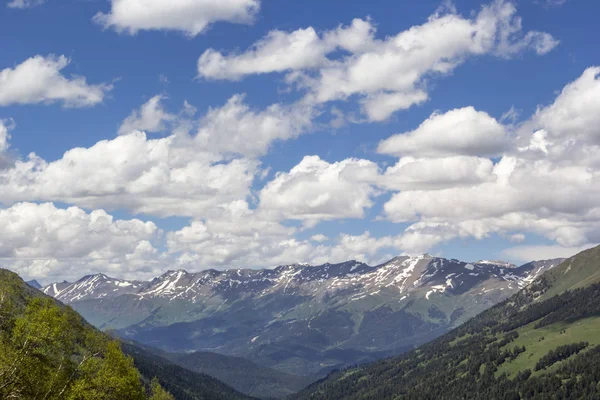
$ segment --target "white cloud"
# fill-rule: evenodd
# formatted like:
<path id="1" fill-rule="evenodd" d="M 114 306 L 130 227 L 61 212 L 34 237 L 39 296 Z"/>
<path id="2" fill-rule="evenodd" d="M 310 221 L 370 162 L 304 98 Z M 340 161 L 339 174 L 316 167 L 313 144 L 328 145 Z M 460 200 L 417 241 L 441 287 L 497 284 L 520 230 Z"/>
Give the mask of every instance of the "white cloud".
<path id="1" fill-rule="evenodd" d="M 18 203 L 9 208 L 0 210 L 0 224 L 3 228 L 0 233 L 0 256 L 8 266 L 26 277 L 63 278 L 79 278 L 97 268 L 108 273 L 112 271 L 120 275 L 146 273 L 153 263 L 135 264 L 143 254 L 156 253 L 151 243 L 160 233 L 155 224 L 135 219 L 127 220 L 117 220 L 102 210 L 95 210 L 89 213 L 77 207 L 61 209 L 51 204 Z"/>
<path id="2" fill-rule="evenodd" d="M 371 236 L 370 232 L 367 231 L 360 235 L 355 235 L 341 234 L 336 245 L 329 249 L 325 254 L 328 260 L 322 262 L 341 262 L 349 260 L 355 260 L 370 263 L 376 256 L 379 251 L 384 248 L 393 247 L 394 243 L 393 238 L 389 236 L 379 237 L 380 238 Z"/>
<path id="3" fill-rule="evenodd" d="M 312 107 L 298 103 L 288 106 L 274 104 L 263 110 L 255 110 L 243 102 L 245 95 L 234 95 L 221 107 L 209 109 L 206 115 L 200 120 L 199 127 L 194 140 L 197 147 L 217 153 L 234 154 L 255 157 L 266 154 L 271 144 L 277 140 L 286 140 L 294 138 L 311 129 L 313 117 L 317 114 Z"/>
<path id="4" fill-rule="evenodd" d="M 167 112 L 161 103 L 164 97 L 160 95 L 156 95 L 150 99 L 140 107 L 139 111 L 135 110 L 124 120 L 118 131 L 120 135 L 127 134 L 137 130 L 154 133 L 164 131 L 166 127 L 165 123 L 174 120 L 176 116 Z"/>
<path id="5" fill-rule="evenodd" d="M 529 262 L 533 260 L 543 260 L 559 258 L 569 258 L 580 252 L 593 247 L 593 245 L 570 247 L 565 247 L 553 245 L 540 245 L 538 246 L 520 246 L 509 248 L 503 251 L 505 256 L 525 262 Z"/>
<path id="6" fill-rule="evenodd" d="M 308 91 L 305 101 L 316 103 L 347 99 L 354 94 L 358 96 L 369 119 L 379 121 L 386 119 L 394 112 L 424 102 L 428 97 L 426 89 L 427 80 L 432 76 L 449 74 L 469 57 L 486 54 L 509 57 L 530 48 L 538 54 L 545 54 L 559 43 L 548 34 L 539 32 L 523 32 L 521 20 L 516 14 L 516 9 L 510 1 L 494 0 L 471 19 L 462 17 L 451 7 L 438 11 L 423 24 L 383 39 L 375 38 L 376 29 L 371 21 L 355 19 L 350 26 L 343 26 L 318 34 L 314 28 L 310 27 L 291 32 L 273 31 L 242 53 L 223 53 L 213 49 L 206 50 L 198 60 L 198 75 L 207 79 L 223 79 L 238 80 L 246 75 L 278 72 L 287 73 L 286 81 Z"/>
<path id="7" fill-rule="evenodd" d="M 212 108 L 199 120 L 191 120 L 195 110 L 187 103 L 179 114 L 171 114 L 161 106 L 161 96 L 154 97 L 126 119 L 120 130 L 121 136 L 110 140 L 103 140 L 88 148 L 73 148 L 56 161 L 47 161 L 32 153 L 26 159 L 17 159 L 10 168 L 0 169 L 0 202 L 8 205 L 21 201 L 58 201 L 89 208 L 117 209 L 158 216 L 206 216 L 217 206 L 244 199 L 251 195 L 250 189 L 259 171 L 260 162 L 255 158 L 265 154 L 273 141 L 290 139 L 308 131 L 312 123 L 313 109 L 300 104 L 289 106 L 274 104 L 263 110 L 254 110 L 244 103 L 242 95 L 235 95 L 222 107 Z M 175 133 L 163 138 L 149 139 L 144 132 L 137 130 L 142 128 L 151 132 L 169 128 Z"/>
<path id="8" fill-rule="evenodd" d="M 559 7 L 567 3 L 568 0 L 538 0 L 540 1 L 536 1 L 536 3 L 546 5 L 546 6 Z"/>
<path id="9" fill-rule="evenodd" d="M 0 201 L 5 204 L 21 201 L 58 201 L 89 208 L 125 209 L 138 213 L 160 216 L 189 216 L 202 215 L 216 206 L 245 198 L 248 194 L 258 166 L 257 160 L 237 159 L 225 162 L 213 154 L 199 151 L 189 144 L 190 138 L 174 136 L 149 140 L 144 133 L 138 131 L 115 139 L 101 141 L 89 148 L 77 148 L 69 150 L 59 160 L 48 162 L 31 153 L 26 160 L 18 160 L 12 168 L 0 170 Z"/>
<path id="10" fill-rule="evenodd" d="M 311 236 L 310 240 L 314 242 L 324 242 L 330 239 L 326 236 L 322 234 L 317 234 L 312 236 Z"/>
<path id="11" fill-rule="evenodd" d="M 461 186 L 471 186 L 492 180 L 493 163 L 490 159 L 465 156 L 451 156 L 443 158 L 424 158 L 404 157 L 395 165 L 387 168 L 380 182 L 381 186 L 394 190 L 438 189 Z"/>
<path id="12" fill-rule="evenodd" d="M 213 23 L 223 21 L 248 24 L 252 22 L 260 7 L 260 0 L 171 0 L 167 2 L 163 0 L 111 0 L 111 9 L 109 13 L 97 13 L 93 20 L 107 28 L 113 28 L 119 32 L 125 31 L 133 35 L 141 30 L 174 30 L 183 32 L 191 36 L 195 36 L 203 32 Z"/>
<path id="13" fill-rule="evenodd" d="M 472 106 L 459 109 L 455 109 L 442 114 L 434 113 L 416 129 L 410 132 L 394 135 L 380 143 L 377 152 L 401 157 L 408 155 L 425 156 L 429 157 L 453 155 L 490 156 L 498 155 L 508 148 L 509 142 L 505 127 L 499 123 L 485 112 L 477 111 Z"/>
<path id="14" fill-rule="evenodd" d="M 279 213 L 286 219 L 302 220 L 311 223 L 321 220 L 328 220 L 340 218 L 362 218 L 366 209 L 372 206 L 372 198 L 377 194 L 371 183 L 377 181 L 378 173 L 378 166 L 371 161 L 356 159 L 349 159 L 334 163 L 329 163 L 316 156 L 307 156 L 288 173 L 279 172 L 273 180 L 267 183 L 260 193 L 260 205 L 261 209 Z"/>
<path id="15" fill-rule="evenodd" d="M 425 164 L 417 169 L 424 182 L 435 183 L 437 178 L 449 176 L 471 184 L 441 185 L 416 185 L 409 173 L 392 174 L 396 168 L 402 171 L 403 163 L 423 162 L 419 159 L 403 158 L 396 167 L 390 167 L 386 177 L 388 185 L 404 191 L 394 194 L 384 206 L 384 216 L 393 221 L 427 225 L 432 235 L 443 241 L 469 236 L 480 239 L 496 233 L 515 240 L 522 240 L 527 232 L 546 237 L 562 248 L 581 248 L 600 241 L 600 150 L 598 140 L 600 136 L 600 121 L 597 114 L 600 91 L 597 68 L 589 68 L 579 78 L 566 86 L 551 105 L 539 108 L 529 120 L 514 128 L 517 138 L 499 161 L 493 167 L 482 158 L 480 173 L 476 173 L 476 158 L 471 159 L 472 166 L 468 168 L 467 158 L 459 159 L 465 163 L 463 168 L 452 167 L 453 173 L 442 171 L 450 168 L 449 159 L 429 160 L 433 168 Z"/>
<path id="16" fill-rule="evenodd" d="M 454 239 L 462 234 L 448 224 L 444 223 L 424 222 L 420 222 L 410 226 L 399 236 L 395 238 L 394 243 L 396 247 L 402 249 L 409 254 L 420 254 L 429 250 L 437 245 L 446 241 Z"/>
<path id="17" fill-rule="evenodd" d="M 44 4 L 47 0 L 11 0 L 7 5 L 7 7 L 12 8 L 22 9 L 31 8 Z"/>
<path id="18" fill-rule="evenodd" d="M 521 233 L 515 233 L 517 234 L 512 234 L 509 238 L 510 241 L 514 243 L 518 243 L 522 242 L 526 240 L 526 235 L 525 235 Z"/>
<path id="19" fill-rule="evenodd" d="M 237 80 L 248 74 L 257 74 L 316 67 L 326 61 L 323 45 L 315 30 L 310 27 L 306 29 L 300 29 L 289 34 L 281 31 L 273 31 L 254 45 L 249 51 L 243 54 L 226 56 L 213 49 L 206 50 L 198 60 L 198 70 L 200 76 L 213 79 L 228 79 Z"/>
<path id="20" fill-rule="evenodd" d="M 65 107 L 86 107 L 95 105 L 102 102 L 107 92 L 112 89 L 112 85 L 106 84 L 89 85 L 84 77 L 74 76 L 68 78 L 62 75 L 61 71 L 69 65 L 70 61 L 67 57 L 50 55 L 46 57 L 38 55 L 26 60 L 13 68 L 6 68 L 0 71 L 0 106 L 5 106 L 13 104 L 28 104 L 61 102 Z"/>
<path id="21" fill-rule="evenodd" d="M 414 105 L 417 105 L 423 103 L 428 100 L 428 93 L 423 90 L 413 90 L 415 91 L 386 93 L 380 93 L 373 96 L 369 96 L 362 101 L 364 111 L 371 121 L 383 121 L 389 118 L 395 111 L 407 109 Z"/>
<path id="22" fill-rule="evenodd" d="M 211 153 L 218 157 L 228 158 L 233 156 L 260 157 L 267 153 L 273 142 L 292 139 L 313 129 L 313 119 L 318 113 L 313 107 L 300 103 L 285 105 L 275 103 L 261 110 L 250 107 L 245 100 L 245 94 L 235 94 L 226 103 L 218 107 L 211 107 L 199 120 L 192 119 L 197 110 L 186 102 L 182 110 L 177 114 L 169 113 L 162 105 L 163 96 L 156 95 L 125 119 L 119 130 L 119 135 L 128 134 L 137 130 L 148 132 L 160 132 L 170 129 L 181 137 L 192 133 L 189 145 L 202 152 Z"/>
<path id="23" fill-rule="evenodd" d="M 391 237 L 372 237 L 369 232 L 356 236 L 343 234 L 334 239 L 330 239 L 321 234 L 315 235 L 309 240 L 300 240 L 296 238 L 297 228 L 287 227 L 274 220 L 271 215 L 260 210 L 250 210 L 246 202 L 238 202 L 222 209 L 218 217 L 196 220 L 179 231 L 167 233 L 167 246 L 170 256 L 175 258 L 176 266 L 194 270 L 204 269 L 210 267 L 219 269 L 241 267 L 270 267 L 301 262 L 320 264 L 327 262 L 339 262 L 355 259 L 368 262 L 374 260 L 379 250 L 394 245 Z M 324 241 L 331 241 L 332 245 L 323 245 Z"/>
<path id="24" fill-rule="evenodd" d="M 600 144 L 600 113 L 596 112 L 600 109 L 600 67 L 590 67 L 575 81 L 566 85 L 553 103 L 546 107 L 540 107 L 530 121 L 523 126 L 522 134 L 526 135 L 532 129 L 544 129 L 548 134 L 550 139 L 565 139 L 582 141 L 588 144 Z"/>
<path id="25" fill-rule="evenodd" d="M 11 166 L 15 158 L 10 154 L 9 150 L 10 146 L 10 139 L 11 137 L 10 132 L 14 127 L 14 121 L 11 119 L 0 119 L 0 171 Z"/>
<path id="26" fill-rule="evenodd" d="M 8 120 L 1 120 L 0 118 L 0 154 L 1 154 L 7 151 L 9 147 L 10 134 L 9 131 L 12 124 L 12 122 Z"/>
<path id="27" fill-rule="evenodd" d="M 494 53 L 500 57 L 509 58 L 527 49 L 532 49 L 539 55 L 543 55 L 549 52 L 559 44 L 559 41 L 547 33 L 535 31 L 529 31 L 523 37 L 522 22 L 522 18 L 514 15 L 516 10 L 513 3 L 497 0 L 492 7 L 483 9 L 478 19 L 484 24 L 489 23 L 496 23 L 498 26 L 497 41 Z"/>
<path id="28" fill-rule="evenodd" d="M 250 209 L 248 203 L 244 201 L 237 201 L 229 205 L 217 208 L 216 212 L 212 217 L 194 220 L 191 224 L 178 231 L 167 233 L 167 247 L 170 254 L 178 253 L 177 262 L 184 266 L 188 265 L 193 268 L 243 266 L 247 267 L 258 266 L 270 266 L 288 262 L 295 262 L 294 257 L 303 257 L 311 248 L 310 244 L 296 241 L 293 237 L 295 229 L 285 226 L 261 213 Z"/>

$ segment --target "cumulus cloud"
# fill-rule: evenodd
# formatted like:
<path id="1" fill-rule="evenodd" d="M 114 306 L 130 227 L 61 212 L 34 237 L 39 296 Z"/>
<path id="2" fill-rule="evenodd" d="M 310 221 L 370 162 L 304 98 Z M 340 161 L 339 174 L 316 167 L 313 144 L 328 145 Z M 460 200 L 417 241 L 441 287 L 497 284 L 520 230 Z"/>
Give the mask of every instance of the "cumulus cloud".
<path id="1" fill-rule="evenodd" d="M 334 239 L 330 239 L 321 234 L 315 235 L 309 240 L 300 240 L 296 238 L 297 228 L 285 226 L 261 210 L 251 210 L 246 202 L 241 201 L 222 208 L 220 214 L 201 220 L 195 220 L 189 225 L 177 231 L 167 233 L 167 249 L 177 266 L 193 270 L 203 269 L 210 267 L 218 269 L 240 267 L 270 267 L 301 262 L 320 264 L 327 262 L 339 262 L 355 259 L 367 262 L 375 260 L 380 249 L 393 246 L 392 237 L 373 237 L 369 232 L 356 236 L 343 234 Z M 331 241 L 330 246 L 322 243 L 326 241 Z"/>
<path id="2" fill-rule="evenodd" d="M 203 32 L 213 23 L 222 21 L 247 24 L 252 22 L 260 7 L 260 0 L 172 0 L 168 2 L 161 0 L 111 0 L 111 8 L 109 13 L 97 13 L 93 20 L 106 28 L 113 28 L 119 32 L 126 32 L 134 34 L 141 30 L 173 30 L 183 32 L 190 36 L 195 36 Z"/>
<path id="3" fill-rule="evenodd" d="M 25 158 L 16 160 L 10 168 L 0 169 L 0 202 L 8 205 L 21 201 L 57 201 L 84 207 L 128 210 L 138 214 L 161 216 L 204 216 L 217 206 L 248 197 L 254 180 L 260 170 L 260 163 L 257 158 L 265 154 L 273 141 L 290 139 L 308 131 L 312 123 L 313 109 L 302 105 L 286 106 L 275 104 L 263 110 L 251 109 L 243 100 L 243 95 L 236 95 L 221 107 L 212 108 L 198 120 L 191 120 L 194 109 L 186 103 L 183 111 L 176 115 L 167 112 L 161 104 L 161 96 L 155 96 L 125 120 L 119 131 L 120 136 L 111 140 L 103 140 L 88 148 L 77 148 L 67 151 L 59 160 L 47 161 L 32 153 Z M 169 128 L 174 132 L 164 138 L 149 139 L 143 130 L 154 132 Z M 7 143 L 7 131 L 3 130 L 2 143 Z"/>
<path id="4" fill-rule="evenodd" d="M 234 266 L 255 266 L 276 265 L 280 263 L 291 262 L 296 256 L 301 258 L 313 247 L 307 243 L 301 243 L 292 238 L 296 228 L 287 227 L 259 212 L 250 209 L 247 201 L 238 201 L 226 206 L 219 207 L 214 215 L 208 218 L 194 220 L 191 224 L 177 231 L 168 233 L 167 238 L 167 247 L 170 254 L 178 254 L 177 261 L 180 265 L 195 268 L 205 266 L 217 267 Z"/>
<path id="5" fill-rule="evenodd" d="M 527 135 L 528 130 L 535 130 L 544 129 L 548 134 L 548 138 L 552 140 L 563 140 L 568 139 L 572 141 L 576 140 L 582 143 L 593 144 L 600 144 L 600 114 L 596 111 L 600 109 L 600 99 L 598 95 L 600 91 L 600 67 L 590 67 L 575 81 L 565 86 L 553 104 L 546 107 L 540 107 L 530 121 L 524 125 L 523 135 Z"/>
<path id="6" fill-rule="evenodd" d="M 313 130 L 313 119 L 319 114 L 315 108 L 301 103 L 286 105 L 275 103 L 263 109 L 257 109 L 248 105 L 245 94 L 235 94 L 224 105 L 212 107 L 199 119 L 193 120 L 196 109 L 186 102 L 182 110 L 176 114 L 168 112 L 162 104 L 163 96 L 156 95 L 126 118 L 119 129 L 119 135 L 128 134 L 138 130 L 146 132 L 162 132 L 169 129 L 180 135 L 192 134 L 189 145 L 203 152 L 207 152 L 226 157 L 241 156 L 255 158 L 266 154 L 273 142 L 289 140 Z"/>
<path id="7" fill-rule="evenodd" d="M 3 169 L 11 166 L 15 158 L 9 153 L 10 143 L 10 132 L 14 127 L 14 121 L 11 119 L 0 119 L 0 171 Z"/>
<path id="8" fill-rule="evenodd" d="M 238 80 L 246 75 L 270 73 L 321 67 L 331 62 L 326 55 L 339 48 L 348 51 L 355 51 L 369 47 L 373 44 L 373 36 L 375 29 L 370 22 L 359 19 L 355 19 L 349 27 L 339 27 L 332 31 L 327 31 L 321 38 L 313 27 L 297 30 L 290 33 L 276 30 L 270 32 L 244 53 L 225 55 L 213 49 L 206 50 L 198 60 L 198 68 L 199 76 L 211 79 L 223 79 Z"/>
<path id="9" fill-rule="evenodd" d="M 359 218 L 363 217 L 365 209 L 371 207 L 373 197 L 377 194 L 372 184 L 378 179 L 378 165 L 368 160 L 354 159 L 347 159 L 340 162 L 330 163 L 315 156 L 305 156 L 302 161 L 287 173 L 281 172 L 261 190 L 259 196 L 261 209 L 279 213 L 284 219 L 302 220 L 310 224 L 322 220 L 328 220 L 340 218 Z"/>
<path id="10" fill-rule="evenodd" d="M 456 238 L 462 236 L 462 233 L 447 223 L 425 222 L 419 222 L 410 226 L 399 236 L 394 241 L 395 246 L 403 250 L 409 254 L 419 254 L 427 251 L 439 244 Z"/>
<path id="11" fill-rule="evenodd" d="M 559 258 L 568 258 L 593 246 L 590 245 L 586 246 L 567 247 L 552 245 L 541 245 L 537 246 L 522 246 L 512 247 L 505 250 L 503 252 L 506 257 L 519 260 L 523 262 L 528 262 L 532 260 L 543 260 Z"/>
<path id="12" fill-rule="evenodd" d="M 58 201 L 89 208 L 125 209 L 138 213 L 160 216 L 192 216 L 205 213 L 217 205 L 234 201 L 247 196 L 258 166 L 258 161 L 242 158 L 224 162 L 213 154 L 200 152 L 189 145 L 189 139 L 173 136 L 157 139 L 148 139 L 143 132 L 137 131 L 131 134 L 120 136 L 114 139 L 101 141 L 89 148 L 77 148 L 69 150 L 59 160 L 48 162 L 33 154 L 22 160 L 18 160 L 12 168 L 0 170 L 0 201 L 7 204 L 23 201 Z"/>
<path id="13" fill-rule="evenodd" d="M 421 227 L 425 224 L 433 236 L 437 231 L 440 242 L 460 237 L 474 237 L 478 239 L 497 234 L 521 240 L 525 231 L 546 237 L 568 252 L 600 242 L 600 160 L 598 107 L 600 98 L 599 69 L 594 67 L 588 69 L 577 79 L 565 87 L 551 105 L 539 107 L 532 117 L 514 128 L 516 139 L 498 162 L 492 165 L 481 158 L 469 159 L 472 167 L 467 167 L 467 158 L 463 159 L 464 169 L 454 167 L 453 175 L 471 184 L 441 186 L 411 185 L 406 183 L 407 177 L 401 174 L 395 177 L 400 180 L 397 189 L 404 190 L 394 194 L 384 206 L 384 215 L 392 221 L 414 223 L 413 227 Z M 419 168 L 419 173 L 435 179 L 446 174 L 439 169 L 449 167 L 446 160 L 428 161 L 438 164 L 430 171 L 425 167 Z M 395 168 L 401 169 L 405 163 L 420 162 L 405 156 L 397 166 L 389 168 L 391 178 Z M 480 165 L 479 174 L 475 165 Z M 474 153 L 486 153 L 480 150 Z"/>
<path id="14" fill-rule="evenodd" d="M 427 101 L 427 81 L 431 76 L 449 74 L 469 57 L 490 54 L 507 58 L 529 49 L 541 55 L 553 49 L 559 43 L 550 34 L 534 31 L 524 32 L 521 20 L 516 14 L 516 7 L 507 0 L 494 0 L 471 19 L 462 17 L 451 7 L 437 11 L 423 24 L 383 39 L 377 38 L 375 25 L 369 20 L 356 19 L 348 26 L 342 26 L 320 33 L 310 27 L 291 32 L 273 31 L 242 53 L 225 53 L 212 49 L 206 50 L 198 59 L 198 74 L 202 78 L 238 80 L 247 75 L 279 72 L 287 74 L 285 81 L 306 90 L 306 102 L 321 103 L 336 100 L 343 100 L 357 94 L 369 120 L 383 121 L 396 111 Z"/>
<path id="15" fill-rule="evenodd" d="M 137 130 L 154 133 L 164 131 L 166 128 L 166 123 L 175 119 L 176 116 L 167 112 L 161 102 L 165 97 L 161 95 L 156 95 L 150 99 L 137 110 L 135 110 L 124 120 L 119 129 L 118 133 L 121 135 L 130 133 Z"/>
<path id="16" fill-rule="evenodd" d="M 378 152 L 402 157 L 408 155 L 425 156 L 429 157 L 455 155 L 486 156 L 493 156 L 498 155 L 508 148 L 509 142 L 505 127 L 499 123 L 485 112 L 477 111 L 472 106 L 449 111 L 443 114 L 434 113 L 416 129 L 410 132 L 394 135 L 381 142 L 378 147 Z"/>
<path id="17" fill-rule="evenodd" d="M 66 107 L 89 107 L 102 102 L 105 96 L 113 87 L 109 84 L 88 84 L 85 78 L 80 76 L 66 77 L 60 72 L 69 65 L 70 61 L 67 57 L 50 55 L 45 57 L 38 55 L 30 58 L 13 68 L 6 68 L 0 71 L 0 107 L 14 104 L 61 103 Z"/>
<path id="18" fill-rule="evenodd" d="M 271 144 L 277 140 L 288 140 L 296 137 L 311 130 L 312 122 L 316 112 L 312 107 L 297 103 L 288 106 L 279 104 L 274 104 L 263 110 L 254 110 L 244 102 L 245 95 L 233 95 L 223 107 L 211 108 L 200 121 L 198 130 L 195 137 L 196 146 L 216 153 L 235 154 L 256 157 L 266 154 Z"/>
<path id="19" fill-rule="evenodd" d="M 11 125 L 11 121 L 7 120 L 0 120 L 0 154 L 1 154 L 7 151 L 9 147 L 9 142 L 10 138 L 9 129 Z"/>
<path id="20" fill-rule="evenodd" d="M 451 156 L 442 158 L 426 158 L 404 157 L 396 164 L 387 168 L 384 175 L 380 180 L 380 185 L 392 190 L 413 190 L 426 189 L 430 190 L 461 186 L 470 186 L 493 180 L 493 163 L 490 159 L 484 158 L 464 156 Z"/>
<path id="21" fill-rule="evenodd" d="M 155 224 L 136 219 L 126 220 L 117 220 L 102 210 L 87 212 L 77 207 L 62 209 L 50 204 L 18 203 L 9 208 L 0 210 L 0 223 L 3 227 L 0 233 L 0 258 L 12 268 L 26 277 L 63 278 L 78 278 L 96 268 L 108 273 L 112 270 L 120 275 L 127 273 L 147 273 L 152 263 L 137 264 L 145 254 L 157 252 L 151 243 L 161 234 Z"/>
<path id="22" fill-rule="evenodd" d="M 7 7 L 12 8 L 21 9 L 32 8 L 43 4 L 47 1 L 45 0 L 11 0 L 7 5 Z"/>
<path id="23" fill-rule="evenodd" d="M 310 240 L 314 242 L 324 242 L 328 240 L 329 238 L 326 236 L 322 234 L 317 234 L 312 236 L 311 236 Z"/>

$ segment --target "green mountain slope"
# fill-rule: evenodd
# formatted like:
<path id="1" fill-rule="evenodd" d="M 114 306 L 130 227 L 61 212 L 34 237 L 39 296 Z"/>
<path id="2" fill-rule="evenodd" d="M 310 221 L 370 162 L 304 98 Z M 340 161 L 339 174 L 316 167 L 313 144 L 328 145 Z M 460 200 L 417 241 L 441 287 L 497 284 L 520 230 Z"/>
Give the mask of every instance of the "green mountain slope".
<path id="1" fill-rule="evenodd" d="M 267 399 L 282 398 L 301 390 L 316 380 L 316 378 L 287 374 L 277 370 L 259 365 L 247 359 L 206 352 L 195 352 L 193 353 L 166 353 L 165 357 L 177 364 L 193 371 L 209 375 L 229 385 L 239 391 L 258 398 Z"/>
<path id="2" fill-rule="evenodd" d="M 251 397 L 243 395 L 216 379 L 208 375 L 191 371 L 143 348 L 129 343 L 123 343 L 122 346 L 125 353 L 133 357 L 136 368 L 139 370 L 146 380 L 151 377 L 156 377 L 162 386 L 175 396 L 176 400 L 250 400 Z"/>
<path id="3" fill-rule="evenodd" d="M 122 353 L 117 342 L 94 329 L 70 308 L 62 305 L 26 284 L 16 274 L 0 269 L 0 399 L 98 399 L 131 400 L 147 398 L 139 373 L 134 367 L 132 360 Z"/>
<path id="4" fill-rule="evenodd" d="M 245 400 L 249 398 L 213 378 L 186 370 L 165 360 L 149 360 L 143 357 L 135 360 L 124 355 L 118 342 L 90 325 L 75 311 L 27 284 L 14 273 L 0 269 L 0 399 L 89 400 L 169 400 L 173 399 L 180 400 Z M 173 390 L 174 397 L 162 389 L 158 381 Z"/>
<path id="5" fill-rule="evenodd" d="M 509 399 L 589 399 L 600 398 L 600 276 L 600 247 L 576 255 L 542 276 L 527 288 L 438 339 L 402 356 L 373 363 L 366 366 L 337 372 L 292 398 L 317 400 L 368 399 Z"/>
<path id="6" fill-rule="evenodd" d="M 548 289 L 540 299 L 549 298 L 557 294 L 570 290 L 587 286 L 594 283 L 600 282 L 600 268 L 598 262 L 600 259 L 600 246 L 579 253 L 576 257 L 570 258 L 554 269 L 547 272 L 544 276 L 548 283 Z"/>
<path id="7" fill-rule="evenodd" d="M 196 375 L 211 377 L 228 385 L 240 392 L 250 396 L 262 399 L 279 399 L 298 392 L 318 379 L 315 377 L 298 376 L 287 374 L 277 370 L 259 365 L 247 359 L 208 352 L 172 353 L 131 341 L 124 341 L 123 350 L 134 358 L 138 369 L 143 370 L 138 363 L 142 357 L 149 359 L 158 360 L 159 363 L 175 364 L 180 368 L 185 368 L 188 372 L 193 371 Z M 167 382 L 160 382 L 172 392 L 175 392 Z"/>

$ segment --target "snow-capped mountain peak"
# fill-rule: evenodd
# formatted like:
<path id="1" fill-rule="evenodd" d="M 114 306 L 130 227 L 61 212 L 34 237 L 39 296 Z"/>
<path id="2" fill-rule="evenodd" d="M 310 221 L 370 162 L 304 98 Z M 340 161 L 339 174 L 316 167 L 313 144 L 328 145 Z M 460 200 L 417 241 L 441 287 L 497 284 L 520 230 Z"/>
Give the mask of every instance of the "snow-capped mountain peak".
<path id="1" fill-rule="evenodd" d="M 44 292 L 66 303 L 70 303 L 93 299 L 114 298 L 123 295 L 131 295 L 143 299 L 159 298 L 197 302 L 216 296 L 224 298 L 237 298 L 272 295 L 280 292 L 286 294 L 296 293 L 317 298 L 327 298 L 341 292 L 352 293 L 353 298 L 362 298 L 385 291 L 400 298 L 418 293 L 429 300 L 433 294 L 459 294 L 483 285 L 482 290 L 510 291 L 526 286 L 544 271 L 558 264 L 561 260 L 553 260 L 530 263 L 519 268 L 507 262 L 484 260 L 471 263 L 424 254 L 416 256 L 398 256 L 385 263 L 373 267 L 354 260 L 336 264 L 328 263 L 316 266 L 293 264 L 270 269 L 255 270 L 247 269 L 234 269 L 222 271 L 210 270 L 193 273 L 182 270 L 171 270 L 149 282 L 131 281 L 111 278 L 103 274 L 89 275 L 73 283 L 64 282 L 47 286 Z"/>
<path id="2" fill-rule="evenodd" d="M 55 283 L 50 285 L 43 289 L 44 293 L 52 296 L 66 303 L 70 303 L 90 299 L 99 299 L 107 297 L 115 297 L 119 295 L 133 293 L 137 292 L 142 286 L 142 282 L 123 280 L 109 277 L 102 273 L 92 275 L 88 275 L 73 283 L 64 282 L 59 284 Z"/>

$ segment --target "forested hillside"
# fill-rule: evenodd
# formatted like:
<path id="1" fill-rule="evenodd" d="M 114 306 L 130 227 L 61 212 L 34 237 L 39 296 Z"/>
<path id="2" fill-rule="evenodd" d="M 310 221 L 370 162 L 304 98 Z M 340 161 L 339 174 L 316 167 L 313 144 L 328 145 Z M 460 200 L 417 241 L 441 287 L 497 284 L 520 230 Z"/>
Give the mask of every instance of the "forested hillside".
<path id="1" fill-rule="evenodd" d="M 157 368 L 147 368 L 147 363 L 139 362 L 144 368 L 141 374 L 134 364 L 134 360 L 122 352 L 119 342 L 93 328 L 76 312 L 28 285 L 14 273 L 0 269 L 0 399 L 88 400 L 178 400 L 195 399 L 235 400 L 248 398 L 214 379 L 187 371 L 173 371 L 164 366 Z M 162 381 L 178 390 L 174 397 L 161 387 Z M 192 397 L 183 397 L 180 393 L 192 391 L 197 389 Z M 184 383 L 178 386 L 172 384 L 173 375 Z M 185 380 L 186 373 L 194 378 Z"/>
<path id="2" fill-rule="evenodd" d="M 150 377 L 158 377 L 157 379 L 163 387 L 169 391 L 178 400 L 251 400 L 251 397 L 242 395 L 230 387 L 216 379 L 203 373 L 199 373 L 175 364 L 168 360 L 141 347 L 128 343 L 122 343 L 123 351 L 134 359 L 135 366 L 147 381 Z"/>
<path id="3" fill-rule="evenodd" d="M 188 377 L 198 384 L 211 379 L 220 381 L 245 394 L 262 399 L 277 399 L 284 398 L 303 389 L 318 378 L 314 377 L 304 377 L 287 374 L 277 370 L 259 365 L 247 359 L 208 352 L 176 353 L 170 353 L 135 342 L 124 342 L 123 347 L 124 352 L 134 357 L 136 365 L 143 375 L 150 366 L 166 370 L 186 370 L 182 373 L 161 375 L 161 383 L 172 393 L 179 392 L 167 378 L 175 375 Z M 204 387 L 208 386 L 205 382 Z"/>
<path id="4" fill-rule="evenodd" d="M 587 399 L 600 398 L 600 289 L 597 277 L 600 266 L 600 248 L 594 248 L 569 259 L 537 280 L 529 287 L 436 340 L 402 356 L 373 363 L 361 368 L 353 368 L 331 374 L 328 378 L 314 385 L 293 398 L 318 400 L 333 399 L 481 399 Z"/>

